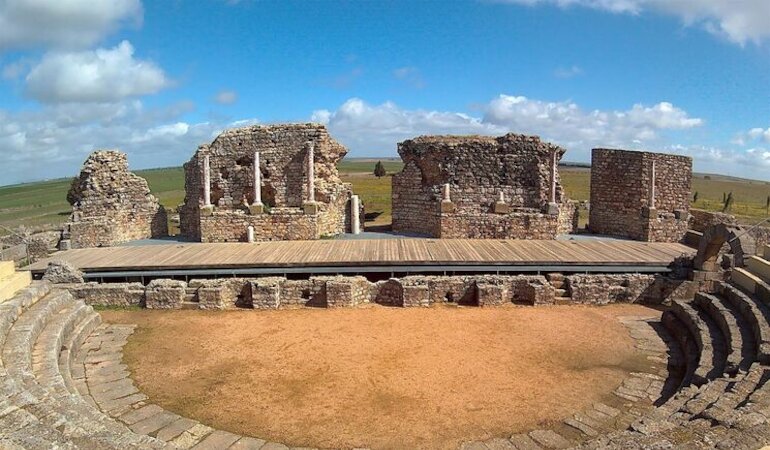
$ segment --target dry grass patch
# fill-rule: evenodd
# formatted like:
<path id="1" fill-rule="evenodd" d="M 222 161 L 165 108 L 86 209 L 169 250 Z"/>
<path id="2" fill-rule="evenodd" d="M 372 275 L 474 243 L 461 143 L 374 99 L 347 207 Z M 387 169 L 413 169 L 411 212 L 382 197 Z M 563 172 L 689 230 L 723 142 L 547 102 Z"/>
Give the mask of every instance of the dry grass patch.
<path id="1" fill-rule="evenodd" d="M 482 308 L 456 308 L 402 309 L 377 307 L 364 309 L 214 312 L 192 311 L 103 311 L 106 322 L 139 324 L 126 349 L 126 359 L 141 389 L 155 402 L 168 409 L 222 429 L 299 446 L 397 448 L 452 448 L 464 440 L 504 436 L 560 420 L 596 401 L 611 401 L 611 392 L 629 372 L 648 368 L 647 360 L 633 349 L 633 342 L 617 316 L 656 313 L 642 306 L 616 305 L 604 307 Z"/>

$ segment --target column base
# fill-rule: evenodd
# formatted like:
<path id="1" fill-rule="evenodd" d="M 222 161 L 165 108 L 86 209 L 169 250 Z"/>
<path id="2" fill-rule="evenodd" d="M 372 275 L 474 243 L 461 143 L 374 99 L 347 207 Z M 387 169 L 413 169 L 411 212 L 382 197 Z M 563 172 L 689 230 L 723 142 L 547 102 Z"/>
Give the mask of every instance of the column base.
<path id="1" fill-rule="evenodd" d="M 207 205 L 209 206 L 204 206 L 200 208 L 201 216 L 210 216 L 213 214 L 214 210 L 214 206 L 212 205 Z"/>
<path id="2" fill-rule="evenodd" d="M 494 205 L 494 210 L 493 208 L 494 213 L 499 214 L 507 214 L 511 212 L 511 206 L 503 202 L 496 202 Z"/>
<path id="3" fill-rule="evenodd" d="M 260 203 L 258 204 L 252 204 L 248 206 L 249 213 L 252 215 L 263 214 L 264 212 L 264 204 Z"/>
<path id="4" fill-rule="evenodd" d="M 318 203 L 316 202 L 305 202 L 303 205 L 303 210 L 305 214 L 312 215 L 316 215 L 320 211 L 320 207 Z"/>
<path id="5" fill-rule="evenodd" d="M 643 207 L 642 212 L 643 217 L 648 219 L 653 218 L 651 219 L 657 218 L 657 208 Z"/>
<path id="6" fill-rule="evenodd" d="M 450 213 L 454 212 L 455 208 L 454 202 L 442 200 L 440 205 L 440 209 L 441 213 Z"/>
<path id="7" fill-rule="evenodd" d="M 549 202 L 547 206 L 547 214 L 552 215 L 558 215 L 559 213 L 559 205 L 556 203 L 551 203 Z"/>

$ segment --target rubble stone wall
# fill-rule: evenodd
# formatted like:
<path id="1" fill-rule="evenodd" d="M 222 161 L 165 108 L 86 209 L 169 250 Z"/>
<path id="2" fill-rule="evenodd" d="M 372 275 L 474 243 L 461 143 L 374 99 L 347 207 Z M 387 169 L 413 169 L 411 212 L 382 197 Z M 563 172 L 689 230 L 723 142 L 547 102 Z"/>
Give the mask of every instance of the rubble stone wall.
<path id="1" fill-rule="evenodd" d="M 592 150 L 591 195 L 589 219 L 589 228 L 593 233 L 634 239 L 644 241 L 677 242 L 682 240 L 687 229 L 692 172 L 692 159 L 684 156 L 623 150 L 596 149 Z M 651 205 L 652 162 L 655 162 L 655 206 Z"/>
<path id="2" fill-rule="evenodd" d="M 564 154 L 564 149 L 542 141 L 538 137 L 513 134 L 498 137 L 478 136 L 424 136 L 398 143 L 398 151 L 404 163 L 404 169 L 392 177 L 393 231 L 400 233 L 412 233 L 445 238 L 510 238 L 553 239 L 558 232 L 573 231 L 574 206 L 569 203 L 563 190 L 556 170 L 556 203 L 559 209 L 547 215 L 551 184 L 551 166 L 555 156 L 556 164 Z M 451 205 L 442 207 L 442 191 L 445 184 L 450 184 Z M 497 205 L 501 191 L 504 198 L 503 204 Z"/>
<path id="3" fill-rule="evenodd" d="M 736 217 L 730 214 L 715 212 L 692 208 L 690 212 L 689 228 L 702 233 L 710 226 L 722 223 L 723 224 L 734 227 L 739 225 Z"/>
<path id="4" fill-rule="evenodd" d="M 315 124 L 286 124 L 266 126 L 255 126 L 228 130 L 219 135 L 211 144 L 200 146 L 192 159 L 185 164 L 185 202 L 180 208 L 180 226 L 182 234 L 202 242 L 246 241 L 246 230 L 249 225 L 255 227 L 255 240 L 318 239 L 323 236 L 342 234 L 350 229 L 349 201 L 352 194 L 350 184 L 341 182 L 336 166 L 347 152 L 346 148 L 332 138 L 324 126 Z M 254 202 L 254 152 L 260 153 L 261 193 L 265 211 L 252 213 L 248 206 Z M 316 208 L 305 211 L 304 206 L 309 200 L 306 169 L 310 143 L 313 147 Z M 204 211 L 204 159 L 209 156 L 212 212 Z"/>
<path id="5" fill-rule="evenodd" d="M 533 305 L 546 305 L 555 303 L 555 289 L 542 275 L 488 275 L 426 276 L 416 275 L 373 282 L 361 276 L 321 276 L 303 280 L 290 280 L 282 277 L 240 278 L 193 280 L 188 283 L 167 279 L 154 280 L 146 287 L 138 283 L 121 283 L 109 284 L 85 283 L 61 285 L 69 288 L 75 297 L 95 305 L 124 306 L 141 305 L 153 309 L 180 309 L 183 302 L 197 302 L 198 309 L 288 309 L 306 307 L 352 307 L 372 303 L 388 306 L 419 307 L 446 304 L 472 306 Z M 566 288 L 572 297 L 569 302 L 578 304 L 639 303 L 658 305 L 677 299 L 691 299 L 698 290 L 703 290 L 706 284 L 665 275 L 643 274 L 585 274 L 565 276 Z"/>
<path id="6" fill-rule="evenodd" d="M 164 236 L 168 235 L 167 215 L 165 210 L 151 193 L 146 180 L 129 171 L 126 155 L 118 151 L 107 150 L 93 152 L 85 162 L 78 178 L 74 181 L 67 198 L 74 208 L 69 222 L 65 225 L 64 238 L 70 240 L 73 248 L 109 246 L 133 240 Z"/>
<path id="7" fill-rule="evenodd" d="M 653 304 L 663 304 L 675 300 L 683 300 L 692 299 L 700 287 L 699 283 L 672 277 L 650 274 L 610 274 L 606 275 L 593 274 L 589 275 L 569 275 L 565 277 L 566 283 L 573 303 L 586 304 L 632 303 Z"/>

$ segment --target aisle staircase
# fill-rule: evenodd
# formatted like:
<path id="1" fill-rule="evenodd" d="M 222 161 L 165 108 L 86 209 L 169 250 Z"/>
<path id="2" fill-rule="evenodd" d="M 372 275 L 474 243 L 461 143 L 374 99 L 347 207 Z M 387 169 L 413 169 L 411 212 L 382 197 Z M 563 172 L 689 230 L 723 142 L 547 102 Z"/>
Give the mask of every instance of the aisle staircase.
<path id="1" fill-rule="evenodd" d="M 7 300 L 14 296 L 18 291 L 30 285 L 32 280 L 30 271 L 16 271 L 16 269 L 13 261 L 0 261 L 0 302 Z"/>

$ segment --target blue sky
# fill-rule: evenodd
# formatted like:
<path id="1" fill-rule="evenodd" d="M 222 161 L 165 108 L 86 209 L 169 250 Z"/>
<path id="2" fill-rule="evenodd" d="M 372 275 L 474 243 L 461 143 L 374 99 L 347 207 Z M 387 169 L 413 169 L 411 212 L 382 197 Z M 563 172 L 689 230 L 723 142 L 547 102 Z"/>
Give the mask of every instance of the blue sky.
<path id="1" fill-rule="evenodd" d="M 74 175 L 89 152 L 98 148 L 119 148 L 128 153 L 132 168 L 178 165 L 189 159 L 198 144 L 209 142 L 224 128 L 255 123 L 314 121 L 326 123 L 333 135 L 350 149 L 349 157 L 396 156 L 396 142 L 422 134 L 535 134 L 568 148 L 566 160 L 588 162 L 591 147 L 618 147 L 680 153 L 694 156 L 696 170 L 765 179 L 770 163 L 770 3 L 765 0 L 526 0 L 386 1 L 132 0 L 0 0 L 0 184 Z"/>

